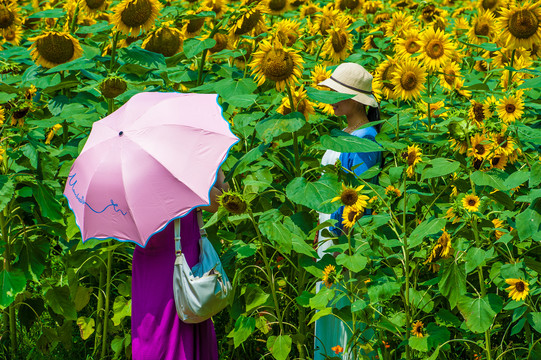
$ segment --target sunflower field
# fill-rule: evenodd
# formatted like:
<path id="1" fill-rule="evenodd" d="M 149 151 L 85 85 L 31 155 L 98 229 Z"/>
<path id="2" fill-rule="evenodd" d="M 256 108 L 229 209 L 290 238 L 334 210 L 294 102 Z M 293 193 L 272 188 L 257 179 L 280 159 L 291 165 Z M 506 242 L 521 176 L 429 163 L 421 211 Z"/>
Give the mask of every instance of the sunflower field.
<path id="1" fill-rule="evenodd" d="M 239 139 L 222 167 L 232 190 L 222 196 L 217 214 L 205 213 L 206 229 L 235 287 L 231 305 L 213 318 L 221 359 L 314 359 L 314 322 L 329 316 L 343 320 L 350 332 L 348 344 L 327 349 L 328 359 L 541 359 L 541 1 L 495 0 L 397 0 L 238 0 L 0 0 L 0 311 L 0 359 L 131 359 L 131 264 L 134 244 L 92 240 L 83 243 L 74 216 L 62 194 L 70 167 L 84 145 L 93 123 L 114 111 L 134 94 L 146 91 L 217 93 L 226 118 Z M 335 116 L 331 105 L 348 97 L 319 86 L 340 62 L 358 62 L 374 75 L 373 88 L 382 112 L 376 143 L 343 133 L 346 119 Z M 345 170 L 340 164 L 320 166 L 324 150 L 343 152 L 382 152 L 385 161 L 359 176 Z M 331 213 L 344 204 L 344 230 L 338 238 L 326 230 L 333 222 L 318 223 L 318 213 Z M 323 257 L 318 256 L 315 239 L 320 229 L 334 241 Z"/>

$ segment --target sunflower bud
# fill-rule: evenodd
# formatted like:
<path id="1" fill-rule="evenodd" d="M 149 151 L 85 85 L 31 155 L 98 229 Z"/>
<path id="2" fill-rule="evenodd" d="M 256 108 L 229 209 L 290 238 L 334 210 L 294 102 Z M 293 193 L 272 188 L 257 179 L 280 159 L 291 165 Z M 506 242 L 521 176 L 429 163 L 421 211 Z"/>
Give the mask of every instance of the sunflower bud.
<path id="1" fill-rule="evenodd" d="M 247 203 L 240 194 L 232 191 L 227 191 L 222 194 L 219 198 L 219 202 L 221 206 L 231 213 L 239 215 L 244 213 L 247 209 L 248 205 Z"/>
<path id="2" fill-rule="evenodd" d="M 109 77 L 103 80 L 99 85 L 99 89 L 101 93 L 105 98 L 112 99 L 120 95 L 126 91 L 127 85 L 126 81 L 119 77 L 113 76 L 114 77 Z"/>
<path id="3" fill-rule="evenodd" d="M 20 69 L 17 65 L 13 64 L 6 64 L 2 66 L 0 66 L 0 74 L 4 74 L 17 73 L 21 70 Z"/>

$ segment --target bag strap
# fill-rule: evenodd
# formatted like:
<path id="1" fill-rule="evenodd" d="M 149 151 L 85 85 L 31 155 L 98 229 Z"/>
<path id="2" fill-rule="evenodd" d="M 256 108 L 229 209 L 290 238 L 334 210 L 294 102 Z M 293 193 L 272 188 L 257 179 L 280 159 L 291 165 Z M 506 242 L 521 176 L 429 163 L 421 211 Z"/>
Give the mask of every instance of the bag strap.
<path id="1" fill-rule="evenodd" d="M 178 218 L 174 220 L 174 228 L 175 248 L 175 252 L 177 256 L 181 254 L 182 253 L 181 242 L 181 220 L 182 219 Z M 200 236 L 202 237 L 206 237 L 207 235 L 206 230 L 202 228 L 204 225 L 202 217 L 202 211 L 199 209 L 194 210 L 196 211 L 198 226 L 200 230 Z"/>

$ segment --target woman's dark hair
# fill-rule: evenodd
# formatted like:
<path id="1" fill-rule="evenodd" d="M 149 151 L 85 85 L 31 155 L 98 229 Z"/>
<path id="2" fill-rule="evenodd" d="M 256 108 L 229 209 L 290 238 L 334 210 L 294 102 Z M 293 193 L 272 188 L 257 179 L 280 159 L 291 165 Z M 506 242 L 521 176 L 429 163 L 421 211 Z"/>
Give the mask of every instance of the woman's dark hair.
<path id="1" fill-rule="evenodd" d="M 370 122 L 372 122 L 380 120 L 380 112 L 379 107 L 373 107 L 369 106 L 367 114 L 367 117 Z M 377 124 L 376 126 L 375 124 L 375 128 L 378 133 L 380 132 L 381 124 Z"/>

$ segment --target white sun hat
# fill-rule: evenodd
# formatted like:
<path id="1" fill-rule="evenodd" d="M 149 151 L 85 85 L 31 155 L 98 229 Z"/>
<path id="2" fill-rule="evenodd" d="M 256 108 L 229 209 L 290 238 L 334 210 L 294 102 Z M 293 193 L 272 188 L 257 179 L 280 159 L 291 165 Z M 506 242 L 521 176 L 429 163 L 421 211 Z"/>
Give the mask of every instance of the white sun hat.
<path id="1" fill-rule="evenodd" d="M 340 93 L 356 95 L 352 99 L 362 104 L 377 108 L 379 105 L 372 92 L 372 82 L 373 76 L 361 65 L 354 63 L 342 63 L 335 69 L 330 78 L 329 78 L 318 84 L 318 85 L 327 87 Z"/>

